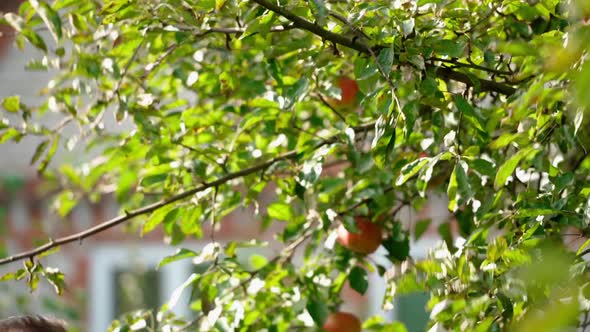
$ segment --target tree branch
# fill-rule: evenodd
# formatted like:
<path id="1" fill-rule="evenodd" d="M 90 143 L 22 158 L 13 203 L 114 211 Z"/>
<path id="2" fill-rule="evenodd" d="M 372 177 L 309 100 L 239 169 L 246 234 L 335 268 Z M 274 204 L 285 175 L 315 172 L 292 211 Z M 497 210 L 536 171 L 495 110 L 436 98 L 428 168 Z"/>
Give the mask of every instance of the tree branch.
<path id="1" fill-rule="evenodd" d="M 576 255 L 579 257 L 582 257 L 588 254 L 590 254 L 590 249 L 587 249 L 583 251 Z"/>
<path id="2" fill-rule="evenodd" d="M 481 79 L 477 78 L 477 82 L 474 82 L 473 77 L 469 76 L 466 74 L 452 70 L 452 69 L 443 67 L 439 67 L 436 72 L 439 77 L 453 80 L 458 81 L 464 83 L 469 86 L 476 86 L 479 90 L 484 91 L 492 91 L 500 93 L 508 96 L 513 95 L 516 91 L 516 89 L 510 86 L 497 82 L 489 80 Z"/>
<path id="3" fill-rule="evenodd" d="M 279 6 L 272 2 L 267 0 L 251 0 L 254 2 L 265 8 L 274 12 L 286 18 L 293 23 L 295 27 L 312 32 L 312 33 L 332 42 L 345 46 L 363 53 L 369 54 L 369 46 L 360 42 L 357 38 L 352 38 L 326 30 L 320 26 L 304 19 L 283 7 Z"/>
<path id="4" fill-rule="evenodd" d="M 148 214 L 165 206 L 192 196 L 207 189 L 217 187 L 231 180 L 249 175 L 265 169 L 269 167 L 277 162 L 294 158 L 298 155 L 299 150 L 291 150 L 259 164 L 227 175 L 180 193 L 173 196 L 131 211 L 127 211 L 123 214 L 119 216 L 99 224 L 84 231 L 60 238 L 50 240 L 45 244 L 35 248 L 0 260 L 0 265 L 2 265 L 28 258 L 31 259 L 40 254 L 62 245 L 74 242 L 79 242 L 84 239 L 128 221 L 138 216 Z M 316 145 L 314 149 L 336 142 L 340 134 L 336 134 Z M 354 132 L 362 132 L 375 126 L 375 122 L 370 122 L 353 128 Z"/>
<path id="5" fill-rule="evenodd" d="M 455 59 L 445 59 L 436 57 L 432 57 L 427 60 L 442 62 L 451 64 L 456 67 L 461 67 L 470 68 L 487 72 L 498 75 L 506 76 L 510 76 L 514 75 L 514 73 L 507 71 L 500 70 L 479 65 L 471 63 L 466 63 L 460 62 Z"/>
<path id="6" fill-rule="evenodd" d="M 379 45 L 372 47 L 360 42 L 360 38 L 349 37 L 329 31 L 316 24 L 311 22 L 268 0 L 251 0 L 259 5 L 280 15 L 292 22 L 295 27 L 308 31 L 324 39 L 344 46 L 366 54 L 376 53 L 386 47 Z M 474 82 L 472 77 L 460 72 L 457 72 L 449 68 L 439 68 L 436 72 L 438 76 L 445 79 L 449 79 L 461 82 L 471 86 L 477 86 L 483 91 L 491 91 L 500 93 L 506 95 L 511 95 L 515 93 L 516 89 L 508 85 L 493 81 L 477 78 L 478 82 Z"/>

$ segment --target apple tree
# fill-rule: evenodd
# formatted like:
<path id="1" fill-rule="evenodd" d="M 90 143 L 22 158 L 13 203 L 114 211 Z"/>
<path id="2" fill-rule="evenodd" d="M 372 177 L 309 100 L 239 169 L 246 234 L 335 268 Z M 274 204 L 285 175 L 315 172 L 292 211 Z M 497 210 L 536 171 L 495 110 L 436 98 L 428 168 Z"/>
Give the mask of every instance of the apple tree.
<path id="1" fill-rule="evenodd" d="M 170 244 L 179 245 L 196 238 L 210 243 L 202 253 L 185 248 L 161 263 L 197 257 L 212 263 L 204 273 L 194 274 L 182 285 L 186 292 L 200 292 L 191 305 L 194 317 L 176 317 L 165 304 L 152 325 L 153 330 L 250 331 L 338 330 L 337 321 L 348 321 L 347 328 L 358 330 L 356 318 L 338 312 L 344 283 L 363 294 L 368 273 L 377 273 L 386 283 L 382 308 L 390 309 L 396 296 L 416 291 L 428 293 L 431 331 L 529 331 L 587 327 L 590 307 L 590 289 L 586 260 L 590 235 L 590 174 L 588 117 L 590 70 L 586 45 L 590 45 L 590 5 L 584 0 L 371 0 L 90 0 L 28 0 L 17 13 L 6 13 L 1 21 L 15 29 L 17 46 L 34 45 L 39 55 L 28 68 L 54 73 L 39 106 L 13 95 L 2 100 L 3 112 L 12 117 L 0 120 L 0 143 L 12 144 L 30 135 L 45 138 L 31 154 L 40 176 L 59 186 L 54 205 L 59 216 L 66 216 L 82 197 L 97 201 L 110 189 L 122 207 L 120 216 L 85 231 L 50 240 L 42 246 L 1 258 L 13 270 L 1 280 L 21 279 L 33 288 L 44 278 L 61 290 L 64 277 L 57 267 L 43 266 L 44 255 L 124 223 L 139 235 L 161 228 Z M 234 254 L 240 245 L 264 245 L 251 239 L 221 244 L 201 233 L 205 225 L 219 226 L 227 214 L 242 207 L 253 207 L 262 230 L 280 224 L 275 238 L 283 248 L 253 269 L 238 264 Z M 402 221 L 401 209 L 421 210 L 436 196 L 445 198 L 450 218 L 441 223 Z M 426 233 L 435 233 L 440 242 L 425 260 L 410 257 L 411 245 Z M 61 165 L 51 158 L 63 148 L 92 155 L 93 162 Z M 361 323 L 366 331 L 405 331 L 403 325 L 375 316 Z M 112 329 L 141 326 L 145 311 L 114 321 Z M 369 256 L 379 245 L 390 264 L 385 266 Z M 262 190 L 272 190 L 275 196 L 269 205 L 258 203 Z M 44 121 L 48 116 L 61 118 L 56 127 Z M 128 130 L 114 130 L 111 119 L 120 124 Z"/>

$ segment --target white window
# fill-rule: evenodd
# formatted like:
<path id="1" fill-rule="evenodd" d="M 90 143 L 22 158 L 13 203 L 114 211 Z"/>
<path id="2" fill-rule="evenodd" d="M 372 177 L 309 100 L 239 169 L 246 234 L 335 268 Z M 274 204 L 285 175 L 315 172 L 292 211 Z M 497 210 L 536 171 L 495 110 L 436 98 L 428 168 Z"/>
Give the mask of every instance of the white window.
<path id="1" fill-rule="evenodd" d="M 171 255 L 175 252 L 175 248 L 163 245 L 120 245 L 105 243 L 93 248 L 89 258 L 91 262 L 89 283 L 90 287 L 90 301 L 89 306 L 90 332 L 104 332 L 114 319 L 118 318 L 121 313 L 127 312 L 138 309 L 157 309 L 168 301 L 174 290 L 184 282 L 193 272 L 202 273 L 207 267 L 208 263 L 196 265 L 190 259 L 186 259 L 171 263 L 156 271 L 155 268 L 164 257 Z M 272 256 L 272 249 L 256 247 L 250 248 L 239 248 L 236 252 L 237 259 L 242 265 L 247 266 L 254 255 Z M 178 315 L 190 317 L 191 313 L 188 303 L 190 295 L 187 290 L 172 311 Z M 205 245 L 201 243 L 184 243 L 183 246 L 195 251 L 199 250 Z"/>
<path id="2" fill-rule="evenodd" d="M 111 322 L 124 312 L 142 307 L 157 309 L 168 300 L 174 289 L 183 283 L 189 277 L 192 267 L 191 260 L 183 260 L 169 264 L 158 270 L 154 270 L 158 263 L 165 257 L 173 253 L 175 248 L 162 245 L 143 245 L 142 246 L 103 244 L 92 249 L 90 256 L 90 295 L 89 304 L 90 332 L 102 332 L 106 331 Z M 188 305 L 179 305 L 174 308 L 175 313 L 181 315 L 188 315 Z"/>

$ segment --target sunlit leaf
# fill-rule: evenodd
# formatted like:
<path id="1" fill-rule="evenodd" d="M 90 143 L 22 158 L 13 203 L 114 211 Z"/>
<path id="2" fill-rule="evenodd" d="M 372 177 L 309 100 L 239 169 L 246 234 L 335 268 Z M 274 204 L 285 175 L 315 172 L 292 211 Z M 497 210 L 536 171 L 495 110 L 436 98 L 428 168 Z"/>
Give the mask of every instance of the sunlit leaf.
<path id="1" fill-rule="evenodd" d="M 290 204 L 285 203 L 281 202 L 276 202 L 269 205 L 267 209 L 268 215 L 272 218 L 284 221 L 288 221 L 292 220 L 294 216 L 294 212 Z"/>
<path id="2" fill-rule="evenodd" d="M 2 104 L 4 109 L 9 112 L 18 112 L 20 108 L 20 100 L 19 96 L 13 96 L 5 98 L 4 99 Z"/>

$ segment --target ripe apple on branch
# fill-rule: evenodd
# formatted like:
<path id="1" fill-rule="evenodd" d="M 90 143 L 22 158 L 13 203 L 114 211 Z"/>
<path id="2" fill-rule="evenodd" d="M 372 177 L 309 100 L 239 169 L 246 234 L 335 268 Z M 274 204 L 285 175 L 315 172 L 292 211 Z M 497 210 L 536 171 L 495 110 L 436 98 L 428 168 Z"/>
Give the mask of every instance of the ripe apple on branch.
<path id="1" fill-rule="evenodd" d="M 342 224 L 338 227 L 337 234 L 337 242 L 352 251 L 362 254 L 369 254 L 375 252 L 381 244 L 383 237 L 383 232 L 381 226 L 373 222 L 367 216 L 355 216 L 355 223 L 359 233 L 351 232 Z"/>
<path id="2" fill-rule="evenodd" d="M 359 319 L 354 315 L 350 313 L 344 312 L 334 312 L 329 315 L 326 320 L 322 327 L 324 332 L 361 332 L 361 323 Z"/>

